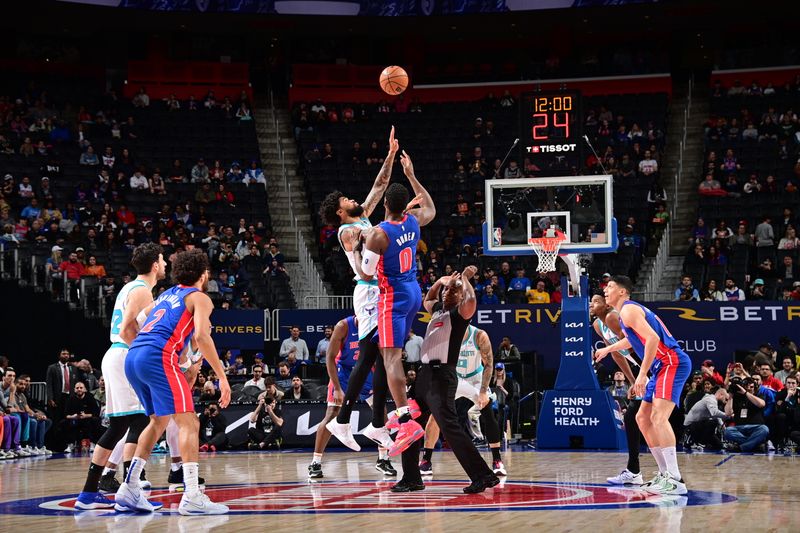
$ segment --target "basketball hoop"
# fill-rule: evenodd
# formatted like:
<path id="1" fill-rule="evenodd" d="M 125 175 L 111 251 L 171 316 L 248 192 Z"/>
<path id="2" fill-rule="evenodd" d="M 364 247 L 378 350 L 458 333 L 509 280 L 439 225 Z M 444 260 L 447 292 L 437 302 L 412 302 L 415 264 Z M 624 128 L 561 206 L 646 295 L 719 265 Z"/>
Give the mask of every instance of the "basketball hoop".
<path id="1" fill-rule="evenodd" d="M 556 230 L 548 230 L 545 234 L 553 232 L 553 236 L 545 236 L 537 238 L 529 238 L 528 243 L 538 257 L 539 261 L 536 270 L 541 273 L 548 273 L 556 270 L 555 266 L 561 245 L 566 240 L 566 236 L 563 232 Z"/>

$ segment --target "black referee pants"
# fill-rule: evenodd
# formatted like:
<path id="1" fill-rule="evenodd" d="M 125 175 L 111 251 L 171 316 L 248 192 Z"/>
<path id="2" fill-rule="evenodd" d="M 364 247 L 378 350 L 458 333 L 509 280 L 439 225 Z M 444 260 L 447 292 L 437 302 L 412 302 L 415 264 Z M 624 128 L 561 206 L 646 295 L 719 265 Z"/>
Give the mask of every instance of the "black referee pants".
<path id="1" fill-rule="evenodd" d="M 421 408 L 422 414 L 418 421 L 424 429 L 428 419 L 432 415 L 438 424 L 442 433 L 465 472 L 473 482 L 494 477 L 492 470 L 488 467 L 459 420 L 455 406 L 455 397 L 458 379 L 454 366 L 445 364 L 435 367 L 424 363 L 418 372 L 415 387 L 416 394 L 415 399 Z M 424 439 L 419 439 L 402 454 L 403 480 L 409 482 L 421 482 L 419 467 L 419 451 Z"/>

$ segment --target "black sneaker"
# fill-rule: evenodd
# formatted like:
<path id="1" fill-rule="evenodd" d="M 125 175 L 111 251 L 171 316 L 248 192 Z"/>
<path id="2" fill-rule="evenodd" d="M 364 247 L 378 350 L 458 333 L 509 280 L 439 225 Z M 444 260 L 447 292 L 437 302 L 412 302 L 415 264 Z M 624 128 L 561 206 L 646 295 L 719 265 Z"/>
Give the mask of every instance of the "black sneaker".
<path id="1" fill-rule="evenodd" d="M 476 437 L 472 439 L 473 445 L 477 448 L 488 447 L 488 443 L 487 443 L 486 439 Z"/>
<path id="2" fill-rule="evenodd" d="M 179 492 L 184 490 L 184 477 L 182 467 L 177 470 L 170 470 L 168 478 L 169 491 L 175 491 Z M 201 477 L 198 477 L 198 485 L 202 488 L 205 484 L 205 479 Z"/>
<path id="3" fill-rule="evenodd" d="M 140 487 L 145 490 L 149 490 L 153 487 L 150 481 L 146 479 L 146 470 L 142 469 L 140 477 Z"/>
<path id="4" fill-rule="evenodd" d="M 308 475 L 309 479 L 320 479 L 324 477 L 322 470 L 322 464 L 317 462 L 312 462 L 308 467 Z"/>
<path id="5" fill-rule="evenodd" d="M 410 482 L 403 480 L 395 484 L 390 490 L 395 493 L 403 493 L 408 492 L 421 491 L 425 489 L 425 484 L 421 482 Z"/>
<path id="6" fill-rule="evenodd" d="M 473 494 L 480 493 L 484 491 L 488 488 L 492 488 L 500 483 L 499 477 L 493 475 L 490 477 L 473 482 L 470 486 L 464 488 L 463 492 L 467 494 Z"/>
<path id="7" fill-rule="evenodd" d="M 379 459 L 376 463 L 375 468 L 386 476 L 397 476 L 397 471 L 393 467 L 389 459 Z"/>
<path id="8" fill-rule="evenodd" d="M 120 486 L 120 482 L 116 478 L 116 471 L 105 474 L 101 478 L 98 487 L 100 491 L 108 493 L 116 493 Z"/>

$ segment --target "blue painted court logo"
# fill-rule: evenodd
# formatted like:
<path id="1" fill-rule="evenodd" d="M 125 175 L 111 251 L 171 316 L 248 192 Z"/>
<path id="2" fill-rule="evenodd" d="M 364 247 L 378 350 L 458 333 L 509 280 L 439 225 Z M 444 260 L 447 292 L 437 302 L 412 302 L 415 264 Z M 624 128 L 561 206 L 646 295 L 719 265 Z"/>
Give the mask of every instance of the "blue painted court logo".
<path id="1" fill-rule="evenodd" d="M 209 486 L 205 492 L 212 500 L 229 505 L 232 514 L 283 514 L 415 512 L 478 512 L 501 511 L 575 510 L 653 507 L 674 507 L 723 504 L 736 501 L 735 497 L 725 494 L 690 490 L 686 496 L 651 495 L 640 489 L 593 484 L 546 482 L 507 481 L 481 494 L 467 495 L 462 492 L 466 481 L 427 481 L 425 490 L 411 493 L 391 493 L 392 482 L 362 482 L 328 481 L 317 483 L 288 482 Z M 74 510 L 75 495 L 62 495 L 0 503 L 0 514 L 35 515 L 79 515 L 83 513 Z M 163 502 L 164 508 L 157 514 L 166 515 L 176 514 L 182 494 L 155 489 L 150 495 L 151 500 Z M 115 516 L 116 511 L 91 511 L 92 516 Z"/>

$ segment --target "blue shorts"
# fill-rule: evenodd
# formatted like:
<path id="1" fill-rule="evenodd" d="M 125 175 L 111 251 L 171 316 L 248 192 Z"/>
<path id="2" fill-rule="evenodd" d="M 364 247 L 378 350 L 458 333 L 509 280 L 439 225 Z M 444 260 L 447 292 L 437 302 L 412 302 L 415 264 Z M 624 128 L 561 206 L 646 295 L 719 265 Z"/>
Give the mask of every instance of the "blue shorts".
<path id="1" fill-rule="evenodd" d="M 691 374 L 692 368 L 691 359 L 682 351 L 671 350 L 666 354 L 656 361 L 651 368 L 651 376 L 646 386 L 643 401 L 652 403 L 653 399 L 657 398 L 669 400 L 678 405 L 680 404 L 680 397 L 685 384 Z"/>
<path id="2" fill-rule="evenodd" d="M 125 360 L 125 373 L 128 380 L 142 404 L 147 415 L 165 416 L 179 413 L 194 412 L 192 394 L 185 377 L 178 365 L 178 357 L 169 352 L 164 352 L 150 346 L 138 346 L 130 349 Z"/>
<path id="3" fill-rule="evenodd" d="M 349 379 L 352 369 L 342 367 L 338 367 L 338 377 L 342 390 L 346 392 L 348 387 Z M 370 372 L 359 396 L 359 400 L 366 401 L 372 394 L 372 372 Z M 338 406 L 334 401 L 333 395 L 334 391 L 333 383 L 329 382 L 327 398 L 328 406 Z"/>
<path id="4" fill-rule="evenodd" d="M 408 335 L 412 328 L 414 320 L 422 304 L 422 296 L 420 286 L 415 282 L 408 282 L 382 287 L 378 303 L 378 331 L 373 339 L 377 338 L 379 348 L 403 348 Z"/>

